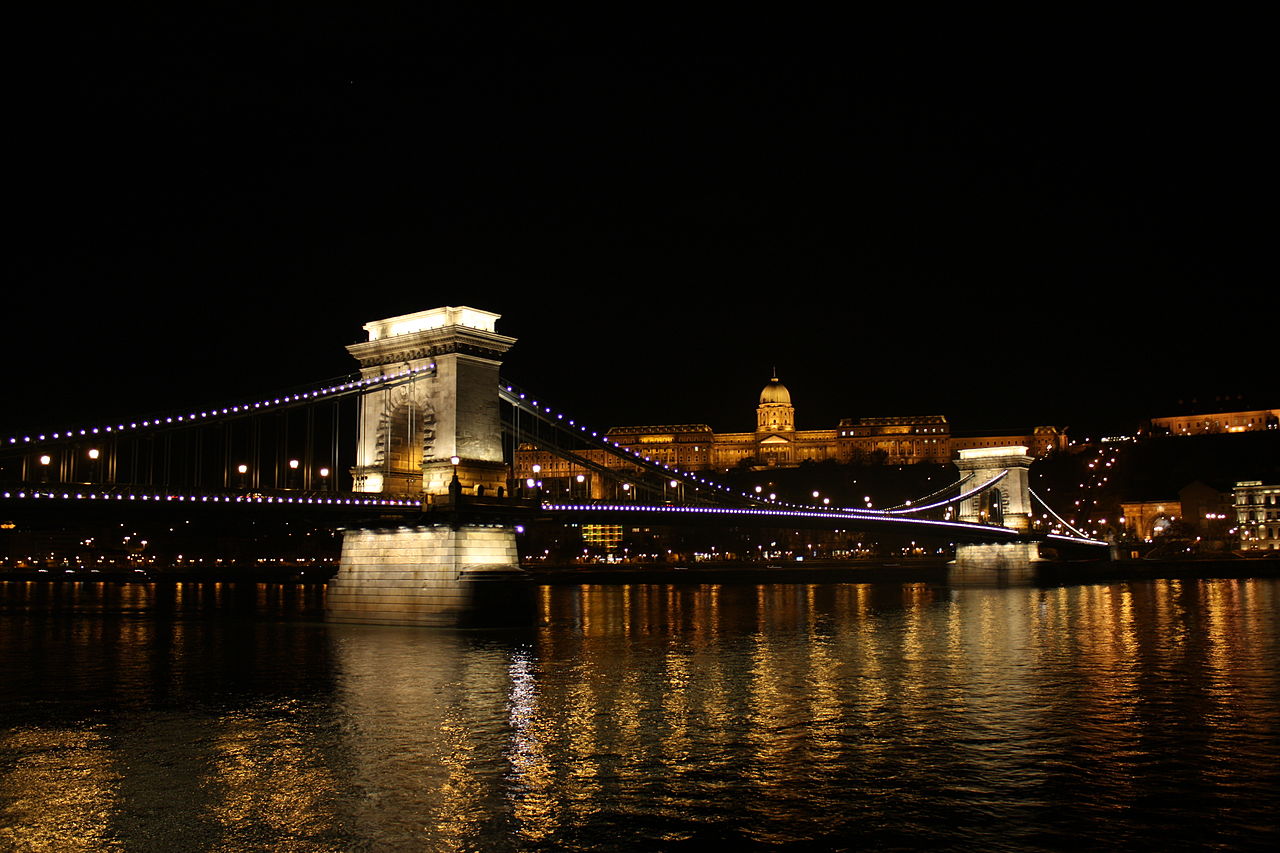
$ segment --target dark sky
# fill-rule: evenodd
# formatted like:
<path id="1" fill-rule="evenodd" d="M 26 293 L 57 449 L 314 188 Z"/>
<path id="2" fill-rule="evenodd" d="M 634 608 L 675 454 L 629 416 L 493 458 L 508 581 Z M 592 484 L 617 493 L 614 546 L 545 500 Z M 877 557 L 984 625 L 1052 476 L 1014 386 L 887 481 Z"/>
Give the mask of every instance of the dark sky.
<path id="1" fill-rule="evenodd" d="M 11 379 L 0 414 L 0 432 L 78 423 L 259 394 L 352 369 L 344 348 L 369 320 L 444 305 L 470 305 L 503 314 L 498 330 L 519 338 L 504 372 L 592 424 L 708 422 L 720 430 L 751 429 L 756 396 L 775 366 L 792 392 L 800 428 L 832 428 L 841 417 L 942 412 L 957 429 L 1128 426 L 1190 395 L 1277 394 L 1264 366 L 1275 362 L 1273 95 L 1250 56 L 1177 49 L 1151 54 L 1076 52 L 1039 61 L 965 63 L 934 56 L 877 65 L 818 50 L 789 57 L 670 57 L 422 50 L 411 41 L 216 43 L 111 38 L 67 41 L 19 64 L 8 77 L 8 256 L 1 351 Z"/>

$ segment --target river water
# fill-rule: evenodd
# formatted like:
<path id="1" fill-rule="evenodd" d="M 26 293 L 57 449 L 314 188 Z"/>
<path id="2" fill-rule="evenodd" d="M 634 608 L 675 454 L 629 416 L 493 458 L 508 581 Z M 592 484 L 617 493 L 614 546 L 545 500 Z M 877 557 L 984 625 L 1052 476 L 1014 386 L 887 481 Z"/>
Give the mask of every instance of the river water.
<path id="1" fill-rule="evenodd" d="M 322 586 L 0 583 L 0 849 L 29 851 L 507 851 L 762 849 L 1271 849 L 1280 836 L 1280 581 L 1231 579 L 1001 589 L 855 584 L 558 586 L 541 588 L 535 627 L 499 633 L 324 624 Z"/>

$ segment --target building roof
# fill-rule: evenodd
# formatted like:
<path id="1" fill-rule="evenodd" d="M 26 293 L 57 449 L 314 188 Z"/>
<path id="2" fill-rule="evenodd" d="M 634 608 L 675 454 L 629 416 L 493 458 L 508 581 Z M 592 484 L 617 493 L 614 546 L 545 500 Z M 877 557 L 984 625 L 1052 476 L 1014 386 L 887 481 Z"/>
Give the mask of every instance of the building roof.
<path id="1" fill-rule="evenodd" d="M 922 415 L 918 416 L 896 416 L 866 417 L 855 420 L 851 418 L 842 419 L 839 424 L 843 427 L 854 426 L 885 426 L 889 425 L 946 424 L 948 420 L 942 415 Z"/>
<path id="2" fill-rule="evenodd" d="M 713 431 L 710 425 L 704 424 L 674 424 L 672 425 L 653 425 L 612 427 L 606 431 L 605 435 L 617 435 L 634 433 L 641 434 L 680 433 L 709 433 Z"/>
<path id="3" fill-rule="evenodd" d="M 775 370 L 774 374 L 768 385 L 765 386 L 760 395 L 760 405 L 771 404 L 778 404 L 791 405 L 792 403 L 789 391 L 779 380 Z"/>

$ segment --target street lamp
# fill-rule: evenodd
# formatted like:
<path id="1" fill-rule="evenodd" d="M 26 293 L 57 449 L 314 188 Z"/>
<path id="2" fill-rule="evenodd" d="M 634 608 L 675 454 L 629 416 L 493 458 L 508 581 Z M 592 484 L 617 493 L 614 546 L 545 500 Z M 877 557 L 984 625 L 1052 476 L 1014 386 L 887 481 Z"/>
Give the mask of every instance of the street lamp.
<path id="1" fill-rule="evenodd" d="M 326 467 L 321 467 L 318 472 L 321 479 L 321 491 L 327 491 L 328 485 L 328 478 L 330 474 L 330 469 Z"/>
<path id="2" fill-rule="evenodd" d="M 448 487 L 450 495 L 456 506 L 457 502 L 461 500 L 462 486 L 458 476 L 458 466 L 461 461 L 459 456 L 455 455 L 450 457 L 450 464 L 453 466 L 452 471 L 452 476 Z"/>

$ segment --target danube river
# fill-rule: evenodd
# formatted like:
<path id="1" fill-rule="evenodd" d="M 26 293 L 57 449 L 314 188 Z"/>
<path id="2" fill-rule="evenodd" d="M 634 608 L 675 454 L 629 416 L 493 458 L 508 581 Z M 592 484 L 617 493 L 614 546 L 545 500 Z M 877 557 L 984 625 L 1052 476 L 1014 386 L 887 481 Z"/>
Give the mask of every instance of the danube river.
<path id="1" fill-rule="evenodd" d="M 1046 588 L 952 589 L 921 584 L 542 586 L 535 626 L 499 633 L 324 624 L 322 586 L 0 583 L 0 849 L 22 851 L 492 851 L 767 849 L 1271 849 L 1280 842 L 1280 580 L 1149 580 Z"/>

